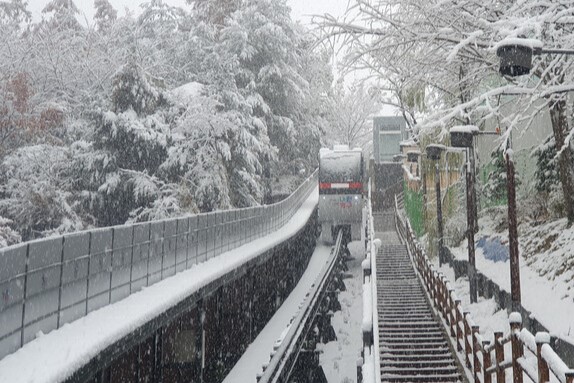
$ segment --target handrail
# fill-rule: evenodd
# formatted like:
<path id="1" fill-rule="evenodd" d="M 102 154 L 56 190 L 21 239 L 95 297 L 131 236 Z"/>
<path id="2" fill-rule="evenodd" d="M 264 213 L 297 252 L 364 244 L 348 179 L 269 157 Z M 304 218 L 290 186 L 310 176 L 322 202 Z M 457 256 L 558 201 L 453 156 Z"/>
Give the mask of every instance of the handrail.
<path id="1" fill-rule="evenodd" d="M 92 311 L 120 300 L 141 289 L 191 267 L 277 230 L 288 221 L 317 186 L 317 169 L 286 199 L 270 205 L 199 214 L 164 220 L 101 228 L 31 241 L 0 249 L 0 359 L 18 349 L 33 339 L 39 331 L 46 333 L 86 315 Z"/>
<path id="2" fill-rule="evenodd" d="M 373 354 L 375 358 L 373 365 L 374 371 L 375 382 L 381 382 L 380 353 L 380 345 L 378 341 L 379 337 L 379 324 L 377 286 L 376 278 L 377 272 L 376 258 L 378 249 L 376 248 L 375 241 L 375 232 L 371 198 L 372 188 L 371 181 L 369 181 L 369 196 L 367 205 L 369 221 L 368 219 L 368 225 L 370 241 L 370 256 L 372 277 L 370 281 L 371 283 L 372 314 L 373 332 L 373 344 L 374 352 Z"/>
<path id="3" fill-rule="evenodd" d="M 292 320 L 284 337 L 278 340 L 279 347 L 274 351 L 268 364 L 264 366 L 263 374 L 257 378 L 257 382 L 262 383 L 268 383 L 287 382 L 308 333 L 312 326 L 317 313 L 326 295 L 326 289 L 333 276 L 333 271 L 343 249 L 342 242 L 342 229 L 338 233 L 336 241 L 329 258 L 321 273 L 307 295 L 303 309 L 298 312 Z"/>
<path id="4" fill-rule="evenodd" d="M 378 342 L 379 334 L 378 318 L 377 289 L 376 279 L 377 267 L 376 262 L 377 248 L 375 240 L 375 235 L 373 215 L 371 202 L 372 190 L 371 180 L 368 181 L 368 196 L 366 210 L 365 245 L 366 255 L 363 264 L 363 327 L 363 364 L 361 368 L 363 382 L 368 383 L 381 382 L 380 363 L 380 347 Z"/>
<path id="5" fill-rule="evenodd" d="M 550 373 L 562 383 L 574 383 L 574 370 L 569 368 L 550 346 L 550 336 L 545 332 L 539 332 L 534 335 L 522 327 L 522 319 L 520 313 L 513 313 L 509 316 L 510 332 L 505 335 L 501 332 L 494 332 L 492 341 L 485 341 L 469 312 L 464 311 L 459 300 L 445 277 L 435 270 L 426 253 L 418 241 L 407 218 L 402 216 L 395 198 L 395 215 L 399 234 L 406 241 L 408 250 L 435 309 L 442 318 L 448 334 L 452 339 L 458 352 L 462 353 L 465 366 L 472 372 L 474 383 L 491 383 L 494 374 L 497 382 L 504 382 L 506 371 L 511 369 L 514 383 L 522 383 L 524 373 L 535 383 L 550 382 Z M 506 355 L 504 345 L 510 343 L 512 351 L 510 356 Z"/>

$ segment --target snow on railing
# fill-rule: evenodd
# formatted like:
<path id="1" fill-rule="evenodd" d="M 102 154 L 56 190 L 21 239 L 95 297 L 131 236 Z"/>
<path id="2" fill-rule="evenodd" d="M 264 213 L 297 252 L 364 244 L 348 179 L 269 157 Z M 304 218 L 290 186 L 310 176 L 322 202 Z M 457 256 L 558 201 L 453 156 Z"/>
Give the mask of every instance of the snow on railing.
<path id="1" fill-rule="evenodd" d="M 374 224 L 371 200 L 371 182 L 369 179 L 368 188 L 368 196 L 366 210 L 365 243 L 365 250 L 366 254 L 365 259 L 362 263 L 363 275 L 363 317 L 362 322 L 363 344 L 363 363 L 361 367 L 362 382 L 367 383 L 373 383 L 381 381 L 380 371 L 379 344 L 376 340 L 379 338 L 378 327 L 377 300 L 376 271 L 376 255 L 381 241 L 375 238 Z"/>
<path id="2" fill-rule="evenodd" d="M 125 298 L 131 294 L 177 273 L 277 230 L 288 221 L 317 186 L 317 170 L 297 188 L 297 190 L 284 200 L 270 205 L 200 214 L 164 220 L 102 228 L 36 240 L 0 249 L 0 359 L 18 349 L 42 333 L 46 333 L 86 315 L 92 311 Z"/>
<path id="3" fill-rule="evenodd" d="M 457 352 L 461 353 L 463 362 L 475 383 L 491 383 L 494 374 L 497 382 L 506 382 L 506 370 L 511 370 L 513 383 L 522 383 L 524 373 L 531 381 L 539 383 L 550 382 L 551 375 L 561 383 L 574 383 L 574 371 L 567 366 L 551 347 L 549 334 L 541 331 L 534 335 L 522 327 L 522 319 L 520 313 L 511 313 L 509 317 L 510 331 L 506 336 L 501 332 L 494 332 L 492 341 L 485 340 L 471 317 L 470 313 L 463 310 L 461 303 L 448 281 L 441 273 L 436 271 L 416 237 L 407 218 L 402 214 L 396 198 L 395 203 L 395 213 L 398 233 L 406 243 L 409 252 L 421 279 L 429 295 L 432 305 L 441 318 L 445 327 L 455 346 Z M 507 355 L 504 347 L 510 343 L 511 355 Z"/>

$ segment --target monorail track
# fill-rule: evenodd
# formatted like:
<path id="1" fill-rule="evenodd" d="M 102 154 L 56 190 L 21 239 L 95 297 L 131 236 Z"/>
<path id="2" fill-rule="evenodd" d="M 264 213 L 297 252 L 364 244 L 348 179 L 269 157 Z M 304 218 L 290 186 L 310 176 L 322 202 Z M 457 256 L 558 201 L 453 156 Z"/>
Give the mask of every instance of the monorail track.
<path id="1" fill-rule="evenodd" d="M 453 355 L 443 327 L 435 315 L 420 281 L 416 274 L 405 245 L 401 244 L 394 228 L 394 216 L 389 214 L 375 216 L 375 226 L 376 236 L 382 240 L 382 245 L 377 254 L 377 303 L 381 382 L 460 382 L 464 381 L 458 365 Z"/>

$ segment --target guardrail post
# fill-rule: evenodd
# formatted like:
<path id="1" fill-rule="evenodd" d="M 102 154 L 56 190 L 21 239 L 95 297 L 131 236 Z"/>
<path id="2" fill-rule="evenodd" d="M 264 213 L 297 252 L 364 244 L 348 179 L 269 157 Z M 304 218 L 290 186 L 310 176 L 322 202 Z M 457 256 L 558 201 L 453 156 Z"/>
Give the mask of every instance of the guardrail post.
<path id="1" fill-rule="evenodd" d="M 481 383 L 479 378 L 479 374 L 482 368 L 480 362 L 478 355 L 480 351 L 480 345 L 478 341 L 477 336 L 479 332 L 479 326 L 476 325 L 471 328 L 473 352 L 473 375 L 476 383 Z"/>
<path id="2" fill-rule="evenodd" d="M 448 324 L 448 290 L 446 284 L 446 278 L 441 272 L 440 276 L 441 292 L 441 305 L 443 316 L 447 324 Z"/>
<path id="3" fill-rule="evenodd" d="M 454 324 L 455 320 L 453 312 L 454 306 L 452 296 L 453 292 L 454 294 L 454 289 L 448 289 L 447 302 L 448 309 L 447 322 L 449 324 L 450 332 L 451 337 L 455 337 L 456 334 L 454 328 Z"/>
<path id="4" fill-rule="evenodd" d="M 548 362 L 547 364 L 546 360 L 542 356 L 542 345 L 550 343 L 550 335 L 546 332 L 538 332 L 535 337 L 537 348 L 538 370 L 538 383 L 542 383 L 549 382 L 550 378 Z"/>
<path id="5" fill-rule="evenodd" d="M 497 377 L 497 382 L 505 382 L 505 370 L 499 367 L 503 363 L 505 359 L 504 350 L 504 345 L 500 342 L 503 337 L 503 332 L 494 332 L 494 337 L 495 353 L 497 369 L 496 371 Z"/>
<path id="6" fill-rule="evenodd" d="M 522 328 L 522 319 L 519 313 L 513 312 L 509 318 L 511 333 L 512 356 L 513 376 L 513 383 L 523 383 L 523 372 L 521 367 L 517 360 L 523 356 L 523 346 L 519 338 L 519 333 Z"/>
<path id="7" fill-rule="evenodd" d="M 462 320 L 461 311 L 460 313 L 461 300 L 455 300 L 455 304 L 456 326 L 456 337 L 457 341 L 456 343 L 457 347 L 457 351 L 462 351 L 462 347 L 461 342 L 463 337 L 463 333 L 461 327 L 462 324 L 463 326 Z"/>
<path id="8" fill-rule="evenodd" d="M 25 324 L 26 310 L 27 292 L 29 261 L 29 245 L 26 245 L 26 258 L 25 263 L 24 280 L 23 289 L 22 310 L 21 312 L 20 343 L 21 348 L 25 343 Z"/>
<path id="9" fill-rule="evenodd" d="M 57 323 L 56 327 L 58 330 L 61 326 L 61 318 L 62 296 L 63 285 L 64 263 L 64 254 L 65 240 L 65 236 L 62 236 L 62 247 L 60 257 L 60 267 L 59 271 L 60 273 L 58 291 L 58 298 L 57 319 Z"/>
<path id="10" fill-rule="evenodd" d="M 468 323 L 467 316 L 471 315 L 470 314 L 469 312 L 464 312 L 463 315 L 464 337 L 465 359 L 467 368 L 471 369 L 470 353 L 471 355 L 472 351 L 471 345 L 468 338 L 472 335 L 470 327 Z"/>
<path id="11" fill-rule="evenodd" d="M 436 284 L 435 272 L 431 266 L 430 270 L 429 271 L 429 282 L 430 286 L 429 287 L 430 295 L 433 305 L 436 306 L 436 297 L 437 293 Z"/>
<path id="12" fill-rule="evenodd" d="M 444 316 L 444 307 L 443 303 L 444 293 L 444 286 L 442 282 L 442 273 L 437 271 L 435 279 L 435 281 L 437 289 L 437 297 L 436 301 L 439 312 Z"/>
<path id="13" fill-rule="evenodd" d="M 443 311 L 443 315 L 447 325 L 449 325 L 449 306 L 448 304 L 449 292 L 447 284 L 447 280 L 445 276 L 443 275 L 441 279 L 442 283 L 442 290 L 443 294 L 442 301 Z"/>
<path id="14" fill-rule="evenodd" d="M 485 352 L 486 348 L 490 345 L 490 341 L 484 341 L 482 342 L 483 358 L 483 382 L 486 383 L 490 383 L 492 382 L 492 378 L 491 373 L 486 372 L 492 365 L 490 352 Z"/>

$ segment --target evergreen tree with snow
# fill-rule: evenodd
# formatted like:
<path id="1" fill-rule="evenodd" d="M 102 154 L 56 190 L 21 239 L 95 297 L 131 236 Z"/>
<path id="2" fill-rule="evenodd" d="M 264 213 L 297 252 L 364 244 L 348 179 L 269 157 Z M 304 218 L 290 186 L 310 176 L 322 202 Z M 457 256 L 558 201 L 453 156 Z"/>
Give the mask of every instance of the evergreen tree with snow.
<path id="1" fill-rule="evenodd" d="M 486 182 L 483 188 L 483 192 L 488 205 L 501 203 L 507 196 L 506 167 L 504 155 L 501 149 L 497 148 L 491 152 L 490 168 L 486 178 Z"/>
<path id="2" fill-rule="evenodd" d="M 108 0 L 94 0 L 94 5 L 95 11 L 94 20 L 96 24 L 97 29 L 101 32 L 105 32 L 109 31 L 117 19 L 117 10 L 113 8 L 113 7 Z"/>
<path id="3" fill-rule="evenodd" d="M 241 7 L 245 0 L 187 0 L 188 3 L 192 5 L 194 12 L 200 20 L 213 25 L 219 28 L 223 27 L 227 18 Z"/>
<path id="4" fill-rule="evenodd" d="M 93 144 L 78 152 L 76 168 L 85 170 L 77 175 L 79 179 L 78 183 L 91 192 L 88 202 L 93 214 L 101 225 L 111 225 L 126 222 L 134 211 L 153 202 L 158 196 L 158 181 L 155 173 L 165 159 L 170 138 L 170 127 L 165 111 L 167 104 L 162 92 L 153 85 L 148 75 L 134 62 L 125 65 L 114 75 L 111 99 L 111 110 L 96 113 L 94 139 Z"/>
<path id="5" fill-rule="evenodd" d="M 532 154 L 536 159 L 536 164 L 535 177 L 536 181 L 535 186 L 537 191 L 540 192 L 550 193 L 555 189 L 559 181 L 557 168 L 555 140 L 553 136 L 548 136 L 542 144 L 535 148 Z"/>
<path id="6" fill-rule="evenodd" d="M 76 17 L 79 13 L 79 10 L 73 0 L 52 0 L 43 8 L 42 13 L 49 16 L 47 23 L 48 28 L 52 30 L 81 30 L 82 28 Z"/>

